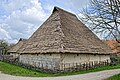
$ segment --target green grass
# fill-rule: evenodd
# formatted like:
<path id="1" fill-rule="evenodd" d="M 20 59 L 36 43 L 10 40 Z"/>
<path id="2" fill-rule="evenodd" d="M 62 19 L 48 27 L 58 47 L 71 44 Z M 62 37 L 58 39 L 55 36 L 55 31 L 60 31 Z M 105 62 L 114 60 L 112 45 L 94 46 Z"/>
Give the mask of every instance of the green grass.
<path id="1" fill-rule="evenodd" d="M 118 75 L 115 75 L 107 79 L 104 80 L 120 80 L 120 74 L 116 74 Z"/>
<path id="2" fill-rule="evenodd" d="M 0 71 L 2 71 L 4 73 L 12 75 L 20 76 L 24 76 L 39 77 L 47 77 L 62 76 L 73 75 L 77 74 L 81 74 L 85 73 L 94 72 L 105 70 L 114 69 L 120 68 L 120 64 L 119 64 L 115 66 L 105 66 L 93 69 L 88 70 L 84 70 L 75 72 L 61 73 L 57 74 L 49 74 L 45 73 L 32 70 L 23 68 L 18 66 L 3 62 L 0 61 Z"/>
<path id="3" fill-rule="evenodd" d="M 39 76 L 42 77 L 51 76 L 53 75 L 49 74 L 42 73 L 28 69 L 23 68 L 18 66 L 7 63 L 3 62 L 0 61 L 0 71 L 2 71 L 4 73 L 12 75 L 21 76 L 26 76 L 39 77 Z"/>

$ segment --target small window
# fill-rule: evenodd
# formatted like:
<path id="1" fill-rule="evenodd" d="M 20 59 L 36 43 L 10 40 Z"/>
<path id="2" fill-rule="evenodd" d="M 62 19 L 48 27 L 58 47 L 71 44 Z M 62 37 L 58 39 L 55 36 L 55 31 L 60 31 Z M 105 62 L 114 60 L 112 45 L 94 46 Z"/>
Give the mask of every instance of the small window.
<path id="1" fill-rule="evenodd" d="M 93 55 L 96 56 L 96 54 Z"/>
<path id="2" fill-rule="evenodd" d="M 76 55 L 79 56 L 79 54 Z"/>

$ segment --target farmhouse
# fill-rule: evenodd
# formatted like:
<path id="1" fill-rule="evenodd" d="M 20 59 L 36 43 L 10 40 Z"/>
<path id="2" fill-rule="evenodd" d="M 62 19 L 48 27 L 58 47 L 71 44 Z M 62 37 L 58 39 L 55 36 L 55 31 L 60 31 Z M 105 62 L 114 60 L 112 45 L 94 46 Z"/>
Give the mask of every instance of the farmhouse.
<path id="1" fill-rule="evenodd" d="M 66 64 L 64 67 L 66 68 L 70 67 L 67 64 L 80 63 L 82 63 L 94 61 L 107 61 L 107 59 L 110 63 L 110 53 L 112 53 L 109 47 L 104 43 L 90 30 L 73 14 L 57 7 L 54 7 L 54 9 L 50 17 L 43 23 L 23 45 L 23 46 L 19 48 L 18 53 L 20 54 L 19 57 L 19 61 L 25 64 L 29 64 L 32 65 L 36 64 L 38 68 L 39 67 L 46 67 L 49 69 L 58 68 L 60 69 L 64 66 L 61 64 Z"/>
<path id="2" fill-rule="evenodd" d="M 20 54 L 19 55 L 18 50 L 21 48 L 19 47 L 23 47 L 22 46 L 26 41 L 26 39 L 20 38 L 18 42 L 19 43 L 16 43 L 13 47 L 8 50 L 8 53 L 14 57 L 15 58 L 17 58 Z"/>

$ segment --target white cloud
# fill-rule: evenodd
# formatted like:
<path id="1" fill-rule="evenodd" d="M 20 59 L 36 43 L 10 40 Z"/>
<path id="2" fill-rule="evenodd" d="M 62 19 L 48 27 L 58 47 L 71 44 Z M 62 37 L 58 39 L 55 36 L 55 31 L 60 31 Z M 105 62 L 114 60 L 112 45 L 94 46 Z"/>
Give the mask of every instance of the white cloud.
<path id="1" fill-rule="evenodd" d="M 9 14 L 4 20 L 0 20 L 0 22 L 3 22 L 1 23 L 0 24 L 1 25 L 3 26 L 1 27 L 0 28 L 0 39 L 6 38 L 5 39 L 11 42 L 16 42 L 16 39 L 17 41 L 20 37 L 27 38 L 37 29 L 42 22 L 46 19 L 47 15 L 44 11 L 42 7 L 41 8 L 41 3 L 37 0 L 11 0 L 11 1 L 6 4 L 6 2 L 3 7 L 4 7 L 8 14 L 9 12 Z"/>
<path id="2" fill-rule="evenodd" d="M 0 39 L 11 39 L 11 37 L 10 37 L 8 32 L 1 27 L 3 25 L 0 25 Z"/>
<path id="3" fill-rule="evenodd" d="M 78 9 L 79 11 L 79 9 L 87 6 L 88 5 L 89 5 L 90 0 L 84 0 L 86 1 L 82 0 L 68 0 L 69 6 L 71 4 L 73 7 Z M 67 2 L 66 5 L 68 5 Z"/>
<path id="4" fill-rule="evenodd" d="M 1 13 L 3 14 L 0 13 L 0 25 L 2 25 L 2 27 L 0 27 L 0 39 L 4 38 L 9 41 L 12 42 L 16 42 L 20 37 L 27 38 L 32 35 L 32 34 L 39 26 L 40 24 L 41 26 L 42 22 L 44 22 L 45 18 L 46 20 L 48 16 L 55 5 L 60 6 L 60 7 L 65 9 L 73 13 L 75 13 L 72 11 L 76 11 L 71 8 L 72 7 L 74 7 L 69 4 L 68 4 L 70 0 L 66 0 L 65 2 L 58 0 L 54 1 L 50 0 L 43 0 L 44 4 L 40 1 L 42 0 L 1 0 L 0 3 L 1 7 L 0 8 L 0 12 L 3 12 Z M 77 6 L 77 5 L 82 6 L 78 4 L 80 3 L 78 2 L 82 3 L 80 1 L 84 2 L 81 0 L 77 0 L 77 2 L 72 0 L 71 0 L 73 3 L 74 4 Z M 84 4 L 83 2 L 82 4 Z"/>

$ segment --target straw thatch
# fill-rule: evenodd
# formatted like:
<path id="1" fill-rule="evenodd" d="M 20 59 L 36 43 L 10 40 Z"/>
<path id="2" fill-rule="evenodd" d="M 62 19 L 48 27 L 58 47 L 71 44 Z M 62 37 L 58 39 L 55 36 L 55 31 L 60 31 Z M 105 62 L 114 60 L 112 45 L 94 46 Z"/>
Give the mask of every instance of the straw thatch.
<path id="1" fill-rule="evenodd" d="M 23 45 L 26 41 L 26 39 L 19 38 L 21 39 L 17 42 L 19 43 L 16 43 L 13 47 L 8 50 L 8 53 L 17 53 L 17 52 L 20 48 L 20 47 L 24 46 Z"/>
<path id="2" fill-rule="evenodd" d="M 91 31 L 80 21 L 79 21 L 75 15 L 57 7 L 55 7 L 53 11 L 51 16 L 40 26 L 28 40 L 25 45 L 24 45 L 20 48 L 19 53 L 60 53 L 92 53 L 107 54 L 111 53 L 110 47 L 109 49 L 106 44 L 105 44 Z"/>

